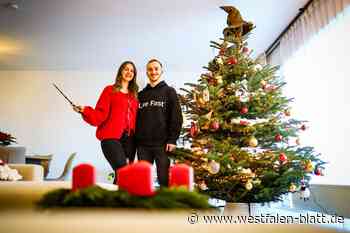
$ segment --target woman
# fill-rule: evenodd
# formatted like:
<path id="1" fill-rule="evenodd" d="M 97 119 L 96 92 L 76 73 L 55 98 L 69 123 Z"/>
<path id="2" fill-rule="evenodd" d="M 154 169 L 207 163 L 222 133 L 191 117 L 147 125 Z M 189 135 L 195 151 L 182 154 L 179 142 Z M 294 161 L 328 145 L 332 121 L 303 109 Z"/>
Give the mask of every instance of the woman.
<path id="1" fill-rule="evenodd" d="M 119 68 L 114 85 L 109 85 L 105 87 L 96 105 L 95 109 L 89 106 L 77 106 L 73 107 L 74 111 L 81 113 L 84 120 L 88 123 L 94 126 L 97 126 L 96 137 L 100 140 L 103 153 L 105 157 L 115 172 L 120 168 L 127 164 L 127 158 L 131 164 L 134 161 L 136 149 L 134 141 L 135 123 L 138 106 L 137 94 L 138 88 L 136 81 L 137 71 L 133 62 L 129 61 L 124 61 Z M 113 183 L 116 183 L 116 176 Z"/>

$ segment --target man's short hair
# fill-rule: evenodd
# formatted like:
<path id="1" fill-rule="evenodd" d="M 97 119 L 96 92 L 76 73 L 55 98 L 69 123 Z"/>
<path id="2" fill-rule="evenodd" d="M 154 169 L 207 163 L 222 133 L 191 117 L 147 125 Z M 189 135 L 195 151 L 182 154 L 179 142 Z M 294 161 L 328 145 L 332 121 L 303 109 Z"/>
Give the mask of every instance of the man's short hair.
<path id="1" fill-rule="evenodd" d="M 147 67 L 148 65 L 149 64 L 153 62 L 157 62 L 161 67 L 162 69 L 163 67 L 163 66 L 161 62 L 159 60 L 155 59 L 152 59 L 148 61 L 146 65 Z"/>

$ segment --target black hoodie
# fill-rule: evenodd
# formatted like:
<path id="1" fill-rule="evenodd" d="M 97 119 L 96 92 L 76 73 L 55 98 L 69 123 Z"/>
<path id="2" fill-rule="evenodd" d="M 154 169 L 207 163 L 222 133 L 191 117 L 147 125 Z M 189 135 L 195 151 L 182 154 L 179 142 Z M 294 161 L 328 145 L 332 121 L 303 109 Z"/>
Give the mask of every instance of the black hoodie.
<path id="1" fill-rule="evenodd" d="M 162 146 L 168 143 L 171 144 L 175 144 L 180 134 L 183 119 L 180 106 L 175 89 L 169 86 L 163 81 L 162 81 L 154 87 L 152 87 L 148 84 L 138 95 L 139 101 L 140 102 L 139 107 L 136 126 L 136 138 L 139 145 L 146 146 Z"/>

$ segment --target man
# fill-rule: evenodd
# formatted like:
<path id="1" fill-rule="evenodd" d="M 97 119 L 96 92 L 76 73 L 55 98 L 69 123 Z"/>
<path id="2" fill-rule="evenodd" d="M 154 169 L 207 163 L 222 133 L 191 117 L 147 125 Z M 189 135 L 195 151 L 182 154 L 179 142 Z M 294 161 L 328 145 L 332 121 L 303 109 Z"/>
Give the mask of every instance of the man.
<path id="1" fill-rule="evenodd" d="M 139 105 L 136 128 L 136 138 L 138 146 L 137 149 L 138 160 L 145 160 L 151 163 L 156 162 L 158 182 L 162 188 L 168 186 L 168 176 L 170 161 L 166 153 L 172 151 L 176 148 L 176 141 L 179 136 L 182 124 L 182 115 L 180 106 L 175 89 L 169 86 L 163 81 L 161 77 L 163 73 L 161 62 L 155 59 L 151 59 L 147 64 L 146 69 L 147 76 L 149 80 L 149 84 L 140 92 L 138 96 L 140 104 Z"/>

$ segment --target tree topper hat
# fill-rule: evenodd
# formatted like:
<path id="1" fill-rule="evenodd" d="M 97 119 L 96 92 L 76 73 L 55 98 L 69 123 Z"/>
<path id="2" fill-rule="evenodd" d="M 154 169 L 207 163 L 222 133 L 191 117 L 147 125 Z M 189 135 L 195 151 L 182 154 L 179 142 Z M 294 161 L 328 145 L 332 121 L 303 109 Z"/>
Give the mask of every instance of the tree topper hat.
<path id="1" fill-rule="evenodd" d="M 242 27 L 242 36 L 243 36 L 252 30 L 254 26 L 253 27 L 253 23 L 244 21 L 239 11 L 239 10 L 232 6 L 221 6 L 220 8 L 224 10 L 224 11 L 228 13 L 227 19 L 227 23 L 229 27 L 234 28 Z"/>

